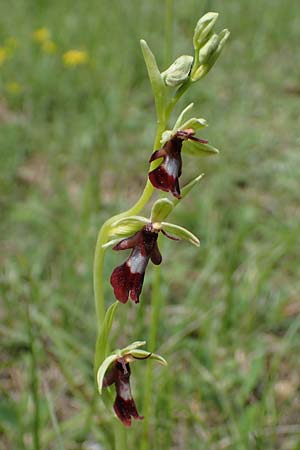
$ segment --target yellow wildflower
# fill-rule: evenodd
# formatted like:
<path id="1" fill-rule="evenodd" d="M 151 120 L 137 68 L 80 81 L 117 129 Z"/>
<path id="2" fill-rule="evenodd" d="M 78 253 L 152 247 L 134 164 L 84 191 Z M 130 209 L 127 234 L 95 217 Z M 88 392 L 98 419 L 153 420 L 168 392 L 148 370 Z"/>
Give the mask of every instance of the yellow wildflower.
<path id="1" fill-rule="evenodd" d="M 8 56 L 7 51 L 4 47 L 0 47 L 0 65 L 2 65 L 4 63 Z"/>
<path id="2" fill-rule="evenodd" d="M 43 43 L 44 42 L 50 39 L 50 33 L 48 29 L 44 27 L 38 29 L 33 32 L 33 39 L 37 42 Z"/>
<path id="3" fill-rule="evenodd" d="M 49 40 L 47 40 L 42 43 L 42 48 L 45 53 L 47 53 L 52 54 L 56 52 L 56 45 L 53 41 Z"/>
<path id="4" fill-rule="evenodd" d="M 10 82 L 6 84 L 6 90 L 11 93 L 13 94 L 17 94 L 21 93 L 23 89 L 21 85 L 19 83 L 15 82 Z"/>
<path id="5" fill-rule="evenodd" d="M 86 63 L 88 59 L 88 56 L 86 52 L 81 50 L 69 50 L 63 54 L 63 61 L 66 66 L 75 66 L 82 65 Z"/>

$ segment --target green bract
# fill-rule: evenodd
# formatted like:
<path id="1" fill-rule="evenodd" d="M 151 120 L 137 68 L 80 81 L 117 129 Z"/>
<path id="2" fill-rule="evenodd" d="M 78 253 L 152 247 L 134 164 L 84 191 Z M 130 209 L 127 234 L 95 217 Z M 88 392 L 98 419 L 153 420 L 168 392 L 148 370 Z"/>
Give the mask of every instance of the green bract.
<path id="1" fill-rule="evenodd" d="M 189 55 L 182 55 L 176 59 L 170 67 L 161 73 L 162 78 L 167 86 L 175 87 L 181 84 L 188 79 L 191 69 L 193 62 L 193 57 Z"/>
<path id="2" fill-rule="evenodd" d="M 99 363 L 104 359 L 107 353 L 108 345 L 108 339 L 109 335 L 112 325 L 115 312 L 119 302 L 114 302 L 107 310 L 104 318 L 103 325 L 97 339 L 96 347 L 95 360 L 95 367 L 98 367 Z"/>
<path id="3" fill-rule="evenodd" d="M 182 201 L 182 200 L 190 191 L 204 176 L 204 173 L 202 173 L 192 180 L 181 189 L 181 199 L 177 199 L 173 200 L 174 204 L 174 205 L 178 202 Z"/>
<path id="4" fill-rule="evenodd" d="M 151 51 L 145 40 L 141 40 L 140 42 L 144 58 L 146 65 L 154 96 L 155 100 L 157 113 L 158 117 L 162 116 L 164 108 L 164 99 L 165 85 L 157 65 L 155 57 Z"/>

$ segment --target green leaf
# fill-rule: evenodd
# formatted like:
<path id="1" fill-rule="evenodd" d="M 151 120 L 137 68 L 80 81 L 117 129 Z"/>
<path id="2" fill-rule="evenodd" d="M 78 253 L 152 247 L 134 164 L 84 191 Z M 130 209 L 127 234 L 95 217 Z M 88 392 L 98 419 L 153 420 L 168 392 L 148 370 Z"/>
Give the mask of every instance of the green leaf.
<path id="1" fill-rule="evenodd" d="M 147 359 L 152 359 L 161 364 L 165 366 L 169 365 L 168 364 L 166 360 L 162 357 L 160 355 L 143 350 L 133 350 L 132 352 L 131 350 L 131 355 L 136 359 L 142 359 L 140 360 Z"/>
<path id="2" fill-rule="evenodd" d="M 155 98 L 155 102 L 158 116 L 161 117 L 163 113 L 164 107 L 164 101 L 165 85 L 162 77 L 158 68 L 157 63 L 155 57 L 151 51 L 145 40 L 140 41 L 142 51 L 146 65 L 153 92 Z"/>
<path id="3" fill-rule="evenodd" d="M 123 237 L 127 237 L 133 234 L 142 229 L 144 225 L 148 224 L 151 221 L 141 216 L 131 216 L 123 218 L 118 220 L 112 224 L 108 233 L 110 237 L 117 237 L 121 238 Z M 103 244 L 106 246 L 108 244 Z"/>
<path id="4" fill-rule="evenodd" d="M 167 218 L 170 213 L 172 212 L 173 208 L 174 207 L 173 202 L 166 198 L 162 198 L 162 199 L 157 200 L 153 205 L 151 212 L 151 217 L 150 219 L 152 223 L 159 222 L 160 222 Z"/>
<path id="5" fill-rule="evenodd" d="M 99 368 L 97 374 L 97 384 L 99 393 L 101 396 L 102 392 L 103 380 L 106 372 L 111 364 L 118 359 L 118 355 L 114 354 L 113 354 L 105 358 L 105 359 Z"/>
<path id="6" fill-rule="evenodd" d="M 104 319 L 102 327 L 98 335 L 96 344 L 95 357 L 95 368 L 97 371 L 97 368 L 101 362 L 106 357 L 108 346 L 108 339 L 109 335 L 112 325 L 116 309 L 119 303 L 120 302 L 116 301 L 107 309 Z"/>
<path id="7" fill-rule="evenodd" d="M 219 153 L 219 150 L 218 150 L 214 147 L 208 144 L 206 144 L 199 142 L 189 140 L 184 142 L 182 147 L 182 151 L 192 156 L 202 157 L 211 156 Z"/>
<path id="8" fill-rule="evenodd" d="M 163 230 L 181 239 L 187 240 L 188 241 L 192 244 L 198 247 L 200 246 L 200 242 L 198 238 L 192 233 L 186 229 L 180 226 L 173 224 L 165 222 L 161 223 Z"/>

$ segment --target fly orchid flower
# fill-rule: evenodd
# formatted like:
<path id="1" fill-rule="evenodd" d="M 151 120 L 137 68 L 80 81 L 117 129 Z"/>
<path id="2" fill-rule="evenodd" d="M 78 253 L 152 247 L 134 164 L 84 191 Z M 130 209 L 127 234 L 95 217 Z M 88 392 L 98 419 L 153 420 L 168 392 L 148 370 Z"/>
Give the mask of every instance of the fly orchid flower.
<path id="1" fill-rule="evenodd" d="M 152 163 L 160 159 L 162 160 L 148 174 L 149 179 L 153 186 L 166 192 L 170 192 L 178 199 L 182 198 L 179 185 L 179 180 L 182 170 L 182 162 L 181 151 L 182 151 L 194 156 L 206 156 L 218 153 L 218 150 L 208 144 L 208 141 L 195 136 L 197 129 L 207 126 L 206 120 L 202 118 L 192 118 L 186 121 L 183 120 L 184 116 L 194 105 L 190 103 L 182 112 L 179 116 L 172 130 L 166 130 L 162 135 L 161 143 L 162 147 L 154 152 L 151 156 L 149 162 Z"/>
<path id="2" fill-rule="evenodd" d="M 149 172 L 149 179 L 153 186 L 166 192 L 170 192 L 177 198 L 181 198 L 179 183 L 179 179 L 182 172 L 182 163 L 181 152 L 183 141 L 189 140 L 203 144 L 207 144 L 209 141 L 195 137 L 195 130 L 191 128 L 177 131 L 173 137 L 165 143 L 163 147 L 152 154 L 149 162 L 152 162 L 163 157 L 161 164 L 153 170 Z"/>
<path id="3" fill-rule="evenodd" d="M 138 341 L 121 350 L 118 350 L 104 360 L 99 369 L 97 375 L 97 381 L 100 395 L 102 392 L 102 388 L 110 387 L 113 383 L 115 385 L 116 397 L 113 407 L 117 416 L 125 426 L 131 426 L 132 417 L 137 420 L 142 420 L 143 416 L 139 415 L 135 402 L 132 396 L 130 381 L 131 371 L 129 363 L 133 362 L 135 360 L 153 359 L 163 365 L 167 365 L 165 359 L 158 355 L 137 348 L 145 344 L 145 341 Z"/>
<path id="4" fill-rule="evenodd" d="M 155 265 L 161 264 L 162 258 L 157 244 L 158 232 L 160 230 L 156 230 L 150 222 L 132 236 L 123 240 L 113 247 L 113 250 L 120 250 L 133 249 L 130 255 L 123 264 L 115 268 L 111 276 L 110 281 L 113 288 L 115 296 L 120 302 L 125 303 L 127 302 L 129 296 L 136 303 L 138 303 L 143 283 L 145 271 L 150 258 Z"/>
<path id="5" fill-rule="evenodd" d="M 127 218 L 121 219 L 112 225 L 112 234 L 117 236 L 126 232 L 129 234 L 135 230 L 135 233 L 117 243 L 112 249 L 117 251 L 131 249 L 131 253 L 124 263 L 115 268 L 111 275 L 110 280 L 116 299 L 123 303 L 127 303 L 129 296 L 134 303 L 138 303 L 142 289 L 145 272 L 150 259 L 155 265 L 159 265 L 162 261 L 162 257 L 157 244 L 158 235 L 160 231 L 170 239 L 175 240 L 186 239 L 198 247 L 200 244 L 199 239 L 187 230 L 179 226 L 162 221 L 173 207 L 173 203 L 166 199 L 160 199 L 153 207 L 150 219 L 137 216 L 132 216 Z M 113 240 L 104 245 L 107 246 L 114 244 L 117 240 Z M 161 207 L 164 201 L 164 208 Z"/>

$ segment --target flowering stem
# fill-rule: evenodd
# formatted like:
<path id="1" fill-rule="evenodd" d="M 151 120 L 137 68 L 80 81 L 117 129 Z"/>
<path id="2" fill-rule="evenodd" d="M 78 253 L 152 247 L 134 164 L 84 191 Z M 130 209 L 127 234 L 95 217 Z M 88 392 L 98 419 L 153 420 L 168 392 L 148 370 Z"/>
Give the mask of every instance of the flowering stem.
<path id="1" fill-rule="evenodd" d="M 119 422 L 115 422 L 114 426 L 115 436 L 115 450 L 126 450 L 128 449 L 127 436 L 127 430 L 124 426 L 123 424 L 118 421 Z"/>
<path id="2" fill-rule="evenodd" d="M 37 363 L 36 354 L 34 334 L 32 328 L 32 323 L 30 311 L 30 306 L 27 300 L 26 303 L 26 319 L 28 331 L 28 336 L 31 358 L 31 386 L 33 402 L 34 406 L 33 425 L 32 433 L 33 437 L 33 446 L 34 450 L 40 450 L 41 447 L 40 442 L 40 415 L 39 390 L 38 367 Z"/>
<path id="3" fill-rule="evenodd" d="M 165 0 L 165 65 L 168 66 L 172 56 L 172 37 L 173 15 L 173 0 Z"/>
<path id="4" fill-rule="evenodd" d="M 151 306 L 152 308 L 151 314 L 149 335 L 148 344 L 150 352 L 154 351 L 156 345 L 156 341 L 159 319 L 159 313 L 161 305 L 160 300 L 160 266 L 155 266 L 154 271 L 154 276 L 152 286 Z M 145 416 L 144 421 L 143 433 L 142 450 L 145 450 L 149 448 L 150 440 L 150 420 L 149 420 L 152 416 L 152 410 L 153 372 L 153 361 L 149 360 L 147 366 L 143 411 Z"/>

